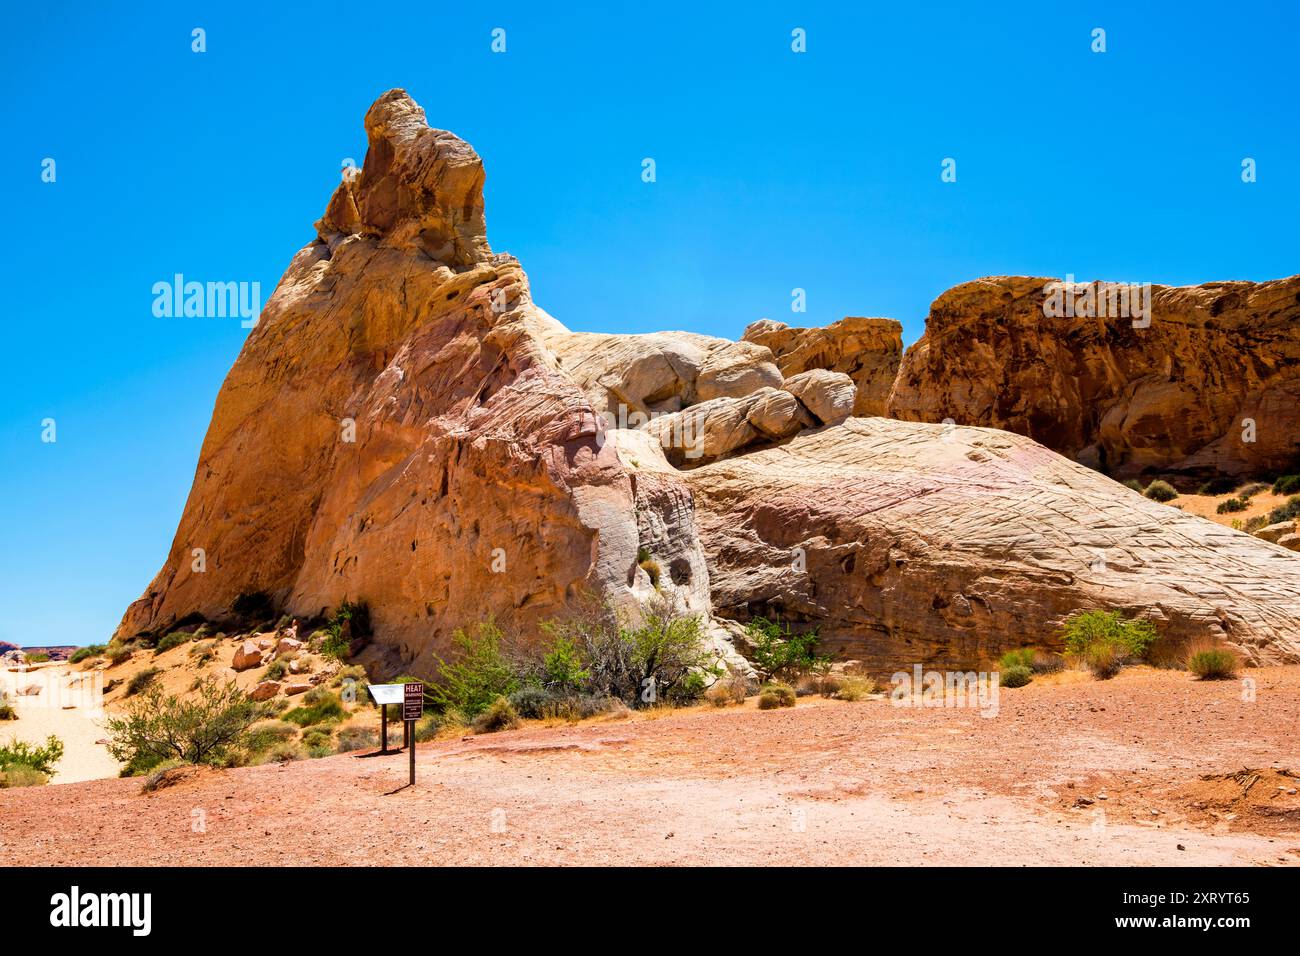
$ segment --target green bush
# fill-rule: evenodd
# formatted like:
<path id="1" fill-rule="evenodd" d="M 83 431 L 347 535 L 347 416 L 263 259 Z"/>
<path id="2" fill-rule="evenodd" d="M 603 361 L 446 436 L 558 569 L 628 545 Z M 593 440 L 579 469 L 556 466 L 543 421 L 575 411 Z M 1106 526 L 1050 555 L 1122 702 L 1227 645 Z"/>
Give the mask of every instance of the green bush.
<path id="1" fill-rule="evenodd" d="M 804 633 L 795 633 L 789 623 L 774 622 L 762 617 L 756 617 L 746 627 L 746 639 L 751 647 L 751 661 L 764 677 L 774 681 L 795 679 L 829 659 L 816 656 L 815 650 L 818 640 L 818 631 L 816 627 Z"/>
<path id="2" fill-rule="evenodd" d="M 261 680 L 274 681 L 282 680 L 288 672 L 288 663 L 286 659 L 282 657 L 274 660 L 267 666 Z"/>
<path id="3" fill-rule="evenodd" d="M 160 639 L 154 650 L 155 655 L 160 654 L 186 643 L 192 640 L 192 634 L 185 632 L 177 631 L 169 634 Z"/>
<path id="4" fill-rule="evenodd" d="M 490 705 L 474 718 L 472 728 L 476 734 L 492 733 L 517 728 L 521 723 L 519 715 L 506 697 L 498 697 Z"/>
<path id="5" fill-rule="evenodd" d="M 1274 524 L 1300 518 L 1300 494 L 1291 497 L 1283 504 L 1273 509 L 1268 515 L 1268 524 Z"/>
<path id="6" fill-rule="evenodd" d="M 848 675 L 842 678 L 839 688 L 834 692 L 834 698 L 840 700 L 854 702 L 865 698 L 875 693 L 877 689 L 875 681 L 866 677 Z"/>
<path id="7" fill-rule="evenodd" d="M 999 668 L 1003 670 L 1015 667 L 1023 667 L 1027 669 L 1032 669 L 1036 652 L 1034 648 L 1019 648 L 1004 653 L 999 660 Z"/>
<path id="8" fill-rule="evenodd" d="M 1248 508 L 1248 501 L 1238 497 L 1227 499 L 1219 504 L 1216 509 L 1217 514 L 1235 513 L 1243 511 Z"/>
<path id="9" fill-rule="evenodd" d="M 1082 651 L 1081 657 L 1086 667 L 1099 679 L 1107 679 L 1114 676 L 1128 662 L 1129 652 L 1121 642 L 1100 641 L 1089 645 Z"/>
<path id="10" fill-rule="evenodd" d="M 151 667 L 136 673 L 128 683 L 125 696 L 129 697 L 137 695 L 149 687 L 158 677 L 162 673 L 161 669 Z"/>
<path id="11" fill-rule="evenodd" d="M 0 770 L 7 771 L 16 767 L 25 767 L 47 776 L 53 773 L 55 764 L 63 757 L 64 745 L 58 737 L 50 734 L 44 746 L 34 745 L 22 740 L 14 739 L 6 745 L 0 743 Z"/>
<path id="12" fill-rule="evenodd" d="M 45 785 L 49 780 L 49 775 L 29 766 L 17 764 L 0 770 L 0 789 L 15 788 Z"/>
<path id="13" fill-rule="evenodd" d="M 379 735 L 377 730 L 370 728 L 358 726 L 345 726 L 338 731 L 336 748 L 339 753 L 350 752 L 379 746 Z"/>
<path id="14" fill-rule="evenodd" d="M 28 664 L 42 663 L 47 662 L 51 659 L 49 654 L 45 652 L 38 652 L 36 653 L 26 654 L 25 659 Z"/>
<path id="15" fill-rule="evenodd" d="M 282 715 L 284 720 L 305 727 L 311 726 L 329 721 L 343 720 L 349 715 L 337 696 L 323 688 L 318 687 L 309 692 L 304 698 L 304 705 L 293 708 Z"/>
<path id="16" fill-rule="evenodd" d="M 1300 492 L 1300 474 L 1294 474 L 1279 477 L 1273 484 L 1271 490 L 1274 495 L 1289 495 Z"/>
<path id="17" fill-rule="evenodd" d="M 542 665 L 544 686 L 561 693 L 579 693 L 591 677 L 590 671 L 585 668 L 580 652 L 575 642 L 562 634 L 557 634 L 553 638 L 543 657 Z"/>
<path id="18" fill-rule="evenodd" d="M 1256 495 L 1270 490 L 1270 484 L 1261 482 L 1252 482 L 1236 490 L 1236 497 L 1247 501 L 1251 498 Z"/>
<path id="19" fill-rule="evenodd" d="M 764 710 L 796 706 L 796 694 L 794 688 L 784 683 L 775 682 L 763 685 L 760 689 L 758 700 L 758 709 Z"/>
<path id="20" fill-rule="evenodd" d="M 1090 646 L 1098 644 L 1113 644 L 1123 649 L 1127 655 L 1136 658 L 1144 657 L 1158 636 L 1155 626 L 1148 620 L 1125 618 L 1120 611 L 1091 610 L 1077 613 L 1066 622 L 1062 636 L 1068 654 L 1083 655 Z"/>
<path id="21" fill-rule="evenodd" d="M 103 655 L 106 649 L 105 645 L 88 645 L 73 652 L 69 659 L 70 664 L 77 664 L 89 658 Z"/>
<path id="22" fill-rule="evenodd" d="M 1230 679 L 1236 676 L 1239 661 L 1232 652 L 1223 648 L 1209 648 L 1195 651 L 1188 656 L 1187 668 L 1201 680 Z"/>
<path id="23" fill-rule="evenodd" d="M 503 634 L 490 618 L 477 625 L 473 632 L 459 628 L 453 633 L 452 644 L 460 652 L 454 661 L 438 660 L 441 681 L 429 689 L 436 706 L 441 710 L 458 709 L 471 719 L 483 712 L 501 697 L 507 697 L 519 688 L 520 682 L 512 665 L 502 650 Z"/>
<path id="24" fill-rule="evenodd" d="M 111 666 L 116 666 L 122 664 L 132 656 L 132 648 L 124 644 L 109 645 L 106 654 Z"/>
<path id="25" fill-rule="evenodd" d="M 1143 487 L 1140 481 L 1134 478 L 1135 479 L 1129 479 L 1123 482 L 1123 486 L 1139 493 L 1142 493 Z"/>
<path id="26" fill-rule="evenodd" d="M 1178 497 L 1178 493 L 1174 487 L 1167 482 L 1160 480 L 1154 480 L 1146 488 L 1144 493 L 1147 498 L 1160 502 L 1168 502 Z"/>
<path id="27" fill-rule="evenodd" d="M 202 682 L 195 696 L 183 698 L 164 694 L 159 687 L 150 687 L 129 708 L 125 715 L 108 719 L 109 752 L 134 772 L 150 769 L 165 760 L 174 759 L 196 764 L 220 762 L 226 753 L 245 744 L 249 728 L 257 717 L 257 706 L 232 683 L 220 684 L 213 680 Z"/>
<path id="28" fill-rule="evenodd" d="M 259 753 L 269 749 L 276 744 L 295 739 L 299 733 L 299 729 L 296 725 L 277 719 L 270 719 L 255 723 L 250 726 L 244 742 L 244 748 L 251 753 Z"/>
<path id="29" fill-rule="evenodd" d="M 347 660 L 353 638 L 370 633 L 369 609 L 365 604 L 345 601 L 337 609 L 326 625 L 326 635 L 321 644 L 320 653 L 325 657 L 341 661 Z"/>
<path id="30" fill-rule="evenodd" d="M 999 682 L 1001 687 L 1014 688 L 1026 685 L 1032 681 L 1033 673 L 1030 667 L 1019 662 L 1010 666 L 1003 665 L 999 672 Z"/>

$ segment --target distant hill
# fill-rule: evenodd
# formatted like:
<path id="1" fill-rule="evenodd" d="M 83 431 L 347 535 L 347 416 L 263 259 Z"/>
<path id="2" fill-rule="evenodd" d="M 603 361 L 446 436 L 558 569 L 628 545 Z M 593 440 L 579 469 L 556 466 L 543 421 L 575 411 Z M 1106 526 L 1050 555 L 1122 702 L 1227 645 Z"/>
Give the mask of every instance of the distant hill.
<path id="1" fill-rule="evenodd" d="M 22 652 L 29 655 L 38 654 L 47 654 L 51 660 L 60 661 L 67 660 L 77 649 L 77 645 L 55 645 L 51 646 L 30 646 L 21 648 Z M 14 645 L 5 645 L 0 641 L 0 654 L 6 649 Z"/>

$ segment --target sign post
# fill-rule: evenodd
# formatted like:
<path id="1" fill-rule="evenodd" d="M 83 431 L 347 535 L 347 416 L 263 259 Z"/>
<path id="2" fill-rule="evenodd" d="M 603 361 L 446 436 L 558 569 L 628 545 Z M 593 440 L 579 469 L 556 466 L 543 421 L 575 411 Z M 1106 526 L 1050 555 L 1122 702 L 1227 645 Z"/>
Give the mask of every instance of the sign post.
<path id="1" fill-rule="evenodd" d="M 387 727 L 388 719 L 387 705 L 393 705 L 402 704 L 404 700 L 404 684 L 370 684 L 367 688 L 372 697 L 381 710 L 381 733 L 382 739 L 379 754 L 384 755 L 393 752 L 388 749 Z"/>
<path id="2" fill-rule="evenodd" d="M 422 715 L 424 686 L 420 683 L 408 683 L 404 685 L 403 716 L 406 723 L 406 735 L 408 743 L 409 763 L 409 786 L 415 786 L 415 723 Z"/>

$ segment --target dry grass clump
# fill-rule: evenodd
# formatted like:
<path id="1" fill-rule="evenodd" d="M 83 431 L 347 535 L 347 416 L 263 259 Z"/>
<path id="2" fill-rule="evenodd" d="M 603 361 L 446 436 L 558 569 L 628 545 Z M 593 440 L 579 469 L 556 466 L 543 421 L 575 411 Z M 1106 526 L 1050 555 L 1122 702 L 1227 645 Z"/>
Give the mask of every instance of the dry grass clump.
<path id="1" fill-rule="evenodd" d="M 1186 668 L 1200 680 L 1219 680 L 1235 678 L 1242 663 L 1237 653 L 1222 645 L 1209 641 L 1192 643 L 1188 649 L 1186 659 Z"/>
<path id="2" fill-rule="evenodd" d="M 787 684 L 777 682 L 764 685 L 760 690 L 758 702 L 758 709 L 765 710 L 796 706 L 796 695 L 794 688 Z"/>
<path id="3" fill-rule="evenodd" d="M 854 702 L 861 700 L 875 693 L 877 689 L 876 682 L 870 678 L 861 676 L 845 675 L 841 677 L 838 689 L 833 694 L 834 698 L 840 700 Z"/>
<path id="4" fill-rule="evenodd" d="M 475 734 L 491 733 L 514 729 L 521 725 L 521 720 L 517 712 L 508 699 L 504 697 L 499 697 L 475 718 L 472 724 L 472 728 Z"/>
<path id="5" fill-rule="evenodd" d="M 719 679 L 705 691 L 704 697 L 707 702 L 719 708 L 735 704 L 743 704 L 748 692 L 748 683 L 742 674 L 730 673 Z"/>

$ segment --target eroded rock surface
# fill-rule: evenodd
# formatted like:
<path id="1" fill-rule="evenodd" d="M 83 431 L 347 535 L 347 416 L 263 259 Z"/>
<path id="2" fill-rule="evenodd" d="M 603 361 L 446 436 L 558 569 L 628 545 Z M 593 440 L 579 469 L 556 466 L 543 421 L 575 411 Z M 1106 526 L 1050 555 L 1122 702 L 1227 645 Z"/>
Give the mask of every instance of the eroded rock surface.
<path id="1" fill-rule="evenodd" d="M 518 261 L 490 250 L 484 226 L 482 162 L 453 134 L 427 128 L 421 108 L 397 89 L 381 96 L 365 117 L 369 148 L 363 169 L 336 189 L 313 241 L 295 256 L 220 391 L 185 511 L 165 565 L 119 626 L 119 635 L 162 630 L 190 614 L 221 620 L 240 596 L 264 592 L 275 609 L 306 619 L 351 600 L 369 604 L 377 646 L 426 676 L 455 629 L 491 617 L 524 634 L 592 592 L 629 614 L 659 592 L 702 617 L 719 657 L 745 669 L 731 648 L 738 618 L 776 612 L 818 624 L 832 649 L 885 670 L 916 662 L 973 666 L 1021 643 L 1051 644 L 1063 619 L 1080 608 L 1119 607 L 1156 618 L 1168 635 L 1222 637 L 1259 661 L 1300 660 L 1300 560 L 1290 551 L 1149 501 L 1029 440 L 1004 432 L 876 418 L 899 332 L 895 323 L 851 318 L 824 331 L 752 326 L 742 343 L 687 333 L 608 335 L 571 332 L 534 304 Z M 1012 370 L 1032 365 L 1020 342 L 1004 362 L 1000 335 L 976 333 L 937 397 L 906 399 L 938 374 L 938 356 L 954 350 L 941 319 L 913 357 L 894 399 L 915 418 L 962 406 L 1017 422 L 1029 399 L 1004 405 L 981 375 L 989 368 L 1027 389 Z M 1113 385 L 1131 410 L 1155 383 L 1129 388 L 1136 372 L 1098 345 L 1104 374 L 1091 372 L 1089 344 L 1085 334 L 1074 386 L 1059 342 L 1040 377 L 1050 414 L 1029 416 L 1058 445 L 1094 441 L 1087 430 L 1049 427 Z M 1289 314 L 1277 284 L 1264 284 L 1215 315 L 1251 311 L 1272 321 Z M 1289 394 L 1282 373 L 1257 362 L 1242 386 L 1264 407 Z M 1012 295 L 987 314 L 1010 328 L 1023 305 Z M 958 313 L 1001 288 L 995 283 L 948 302 Z M 1118 429 L 1129 464 L 1139 462 L 1136 428 Z M 248 646 L 246 659 L 260 664 L 269 644 Z"/>
<path id="2" fill-rule="evenodd" d="M 1221 476 L 1244 478 L 1297 471 L 1300 464 L 1300 276 L 1269 282 L 1218 282 L 1179 288 L 1152 286 L 1149 315 L 1123 315 L 1115 285 L 1101 286 L 1089 311 L 1103 316 L 1050 318 L 1043 312 L 1052 278 L 992 277 L 962 284 L 942 294 L 931 306 L 924 336 L 906 352 L 889 404 L 889 415 L 905 420 L 990 426 L 1013 431 L 1120 478 L 1148 473 L 1185 475 L 1188 482 Z"/>

